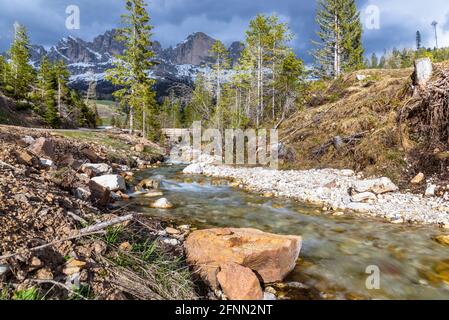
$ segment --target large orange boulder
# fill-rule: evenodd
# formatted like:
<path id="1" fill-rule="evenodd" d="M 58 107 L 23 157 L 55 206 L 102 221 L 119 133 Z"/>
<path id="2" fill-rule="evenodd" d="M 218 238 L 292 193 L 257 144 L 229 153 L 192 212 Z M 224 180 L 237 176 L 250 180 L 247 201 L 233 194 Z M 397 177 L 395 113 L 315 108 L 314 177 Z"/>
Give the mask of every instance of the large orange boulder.
<path id="1" fill-rule="evenodd" d="M 229 263 L 221 266 L 220 271 L 217 275 L 217 279 L 226 296 L 231 300 L 263 300 L 263 292 L 261 288 L 259 280 L 252 270 L 246 267 L 233 263 Z"/>
<path id="2" fill-rule="evenodd" d="M 205 281 L 215 288 L 218 287 L 217 275 L 221 266 L 230 263 L 235 263 L 253 270 L 263 282 L 268 283 L 282 281 L 294 268 L 300 252 L 302 243 L 302 238 L 298 236 L 284 236 L 267 233 L 254 229 L 243 229 L 228 228 L 224 229 L 212 229 L 196 231 L 190 234 L 185 243 L 187 258 L 188 262 L 196 269 Z"/>

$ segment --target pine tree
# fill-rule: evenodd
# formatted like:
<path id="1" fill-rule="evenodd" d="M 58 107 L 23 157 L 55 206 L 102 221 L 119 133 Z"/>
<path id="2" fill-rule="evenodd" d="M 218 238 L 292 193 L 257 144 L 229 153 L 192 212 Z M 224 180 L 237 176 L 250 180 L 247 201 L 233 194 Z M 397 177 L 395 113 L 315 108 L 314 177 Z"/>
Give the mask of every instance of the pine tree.
<path id="1" fill-rule="evenodd" d="M 229 52 L 221 41 L 217 40 L 213 45 L 210 52 L 214 60 L 213 70 L 214 70 L 213 74 L 215 79 L 216 87 L 216 103 L 217 109 L 220 104 L 221 97 L 221 93 L 222 79 L 224 71 L 225 70 L 230 68 L 230 59 Z"/>
<path id="2" fill-rule="evenodd" d="M 281 66 L 281 71 L 277 83 L 278 91 L 278 95 L 282 98 L 283 102 L 282 114 L 281 119 L 285 119 L 287 115 L 293 108 L 297 99 L 298 95 L 299 88 L 303 81 L 304 70 L 304 66 L 302 60 L 298 59 L 293 51 L 289 51 Z"/>
<path id="3" fill-rule="evenodd" d="M 422 40 L 420 31 L 417 31 L 416 34 L 416 46 L 417 50 L 420 50 L 422 45 Z"/>
<path id="4" fill-rule="evenodd" d="M 114 68 L 108 71 L 107 78 L 115 85 L 123 87 L 123 89 L 117 91 L 113 94 L 120 102 L 124 106 L 128 108 L 129 112 L 130 132 L 134 131 L 134 112 L 140 110 L 141 112 L 142 130 L 145 137 L 147 132 L 146 127 L 148 120 L 151 126 L 156 124 L 157 109 L 155 95 L 153 88 L 155 81 L 149 78 L 148 73 L 154 64 L 153 59 L 155 55 L 151 48 L 152 26 L 149 25 L 150 19 L 146 9 L 147 6 L 144 0 L 126 0 L 126 9 L 129 13 L 122 16 L 122 22 L 124 26 L 118 30 L 117 40 L 125 44 L 125 50 L 123 54 L 117 56 L 117 62 L 114 63 Z M 152 128 L 154 132 L 158 128 Z"/>
<path id="5" fill-rule="evenodd" d="M 47 56 L 44 56 L 41 60 L 39 70 L 37 76 L 37 86 L 41 100 L 43 103 L 45 101 L 45 97 L 47 93 L 47 91 L 53 89 L 54 85 L 54 78 L 53 73 L 52 66 Z"/>
<path id="6" fill-rule="evenodd" d="M 264 83 L 264 72 L 267 59 L 268 61 L 267 55 L 269 51 L 269 38 L 270 26 L 268 17 L 260 14 L 258 14 L 254 19 L 250 21 L 249 28 L 246 32 L 246 46 L 245 53 L 243 57 L 247 59 L 246 64 L 253 65 L 249 67 L 257 73 L 255 77 L 257 90 L 256 107 L 256 126 L 259 127 L 261 119 L 263 115 L 265 106 L 264 99 L 265 88 Z"/>
<path id="7" fill-rule="evenodd" d="M 275 94 L 274 85 L 276 81 L 277 68 L 285 57 L 287 50 L 286 44 L 292 37 L 288 27 L 286 24 L 279 22 L 279 18 L 275 15 L 267 16 L 259 14 L 254 19 L 250 21 L 249 27 L 246 33 L 245 49 L 239 62 L 240 68 L 243 72 L 248 72 L 252 75 L 250 92 L 247 94 L 252 105 L 253 103 L 251 95 L 256 95 L 255 103 L 256 107 L 255 110 L 256 126 L 259 127 L 261 121 L 264 119 L 266 107 L 266 96 L 269 92 L 266 91 L 267 83 L 270 79 L 266 70 L 270 70 L 271 82 L 271 102 L 273 114 L 275 111 Z"/>
<path id="8" fill-rule="evenodd" d="M 1 54 L 0 57 L 0 89 L 4 89 L 4 88 L 7 84 L 8 66 L 8 65 L 5 59 Z"/>
<path id="9" fill-rule="evenodd" d="M 202 120 L 208 123 L 212 120 L 213 114 L 214 113 L 213 98 L 210 92 L 207 87 L 206 81 L 204 75 L 200 73 L 197 76 L 195 82 L 195 88 L 192 94 L 191 100 L 190 100 L 185 109 L 184 113 L 185 122 L 187 126 L 191 126 L 194 121 L 198 121 Z"/>
<path id="10" fill-rule="evenodd" d="M 46 92 L 44 99 L 45 109 L 44 119 L 47 125 L 52 126 L 50 127 L 55 128 L 59 127 L 60 123 L 60 119 L 58 111 L 54 97 L 56 93 L 55 90 L 51 89 L 47 91 Z"/>
<path id="11" fill-rule="evenodd" d="M 377 56 L 376 53 L 372 53 L 370 64 L 370 68 L 377 69 L 379 66 L 379 61 Z"/>
<path id="12" fill-rule="evenodd" d="M 30 57 L 30 42 L 25 27 L 17 23 L 14 24 L 15 31 L 14 40 L 9 51 L 11 76 L 10 83 L 14 90 L 14 96 L 19 99 L 25 98 L 29 90 L 28 89 L 31 83 L 33 83 L 34 77 L 34 71 L 32 67 L 29 63 Z"/>
<path id="13" fill-rule="evenodd" d="M 316 17 L 316 21 L 320 28 L 317 34 L 320 40 L 313 42 L 317 47 L 313 53 L 316 65 L 316 73 L 322 77 L 332 77 L 337 78 L 345 71 L 355 70 L 363 67 L 363 56 L 364 50 L 362 44 L 362 27 L 360 19 L 360 14 L 357 8 L 355 0 L 319 0 L 319 7 Z"/>

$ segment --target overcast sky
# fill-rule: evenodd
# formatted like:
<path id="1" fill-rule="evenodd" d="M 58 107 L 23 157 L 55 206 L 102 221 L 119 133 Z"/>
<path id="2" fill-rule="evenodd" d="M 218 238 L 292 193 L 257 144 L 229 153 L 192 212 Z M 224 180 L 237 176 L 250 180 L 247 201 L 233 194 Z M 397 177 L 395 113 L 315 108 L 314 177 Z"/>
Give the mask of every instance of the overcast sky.
<path id="1" fill-rule="evenodd" d="M 155 30 L 154 39 L 158 40 L 166 47 L 181 42 L 190 33 L 202 31 L 228 44 L 236 40 L 242 40 L 249 20 L 257 13 L 277 13 L 284 21 L 289 23 L 296 36 L 292 44 L 298 54 L 306 60 L 310 60 L 308 53 L 311 48 L 311 42 L 316 30 L 314 19 L 316 0 L 148 0 L 150 13 Z M 18 21 L 28 28 L 32 42 L 49 47 L 65 36 L 71 35 L 88 40 L 107 30 L 118 26 L 124 5 L 124 0 L 0 0 L 0 51 L 6 50 L 11 40 L 13 22 Z M 449 46 L 449 9 L 448 0 L 357 0 L 362 14 L 362 21 L 365 27 L 364 42 L 367 54 L 374 52 L 380 53 L 387 49 L 415 46 L 415 35 L 417 30 L 421 31 L 424 45 L 433 47 L 435 43 L 431 21 L 438 21 L 438 33 L 440 46 Z M 66 29 L 66 8 L 70 5 L 77 5 L 80 9 L 80 30 L 70 30 Z M 376 19 L 376 8 L 378 8 L 379 17 L 378 29 Z"/>

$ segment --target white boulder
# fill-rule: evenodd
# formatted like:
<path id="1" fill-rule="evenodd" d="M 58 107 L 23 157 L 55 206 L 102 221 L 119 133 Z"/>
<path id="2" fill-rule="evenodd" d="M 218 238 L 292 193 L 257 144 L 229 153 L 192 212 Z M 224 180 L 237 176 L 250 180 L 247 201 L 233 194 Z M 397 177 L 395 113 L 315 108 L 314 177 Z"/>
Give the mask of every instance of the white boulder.
<path id="1" fill-rule="evenodd" d="M 34 143 L 35 141 L 35 139 L 33 137 L 29 136 L 24 136 L 21 140 L 27 144 L 30 145 Z"/>
<path id="2" fill-rule="evenodd" d="M 427 197 L 431 197 L 435 196 L 436 192 L 436 190 L 437 186 L 433 184 L 428 184 L 427 188 L 425 192 L 425 196 Z"/>
<path id="3" fill-rule="evenodd" d="M 52 160 L 46 159 L 40 159 L 40 164 L 44 167 L 56 169 L 57 168 Z"/>
<path id="4" fill-rule="evenodd" d="M 80 199 L 85 200 L 89 199 L 91 195 L 91 193 L 90 191 L 80 187 L 76 189 L 75 189 L 74 193 L 76 198 Z"/>
<path id="5" fill-rule="evenodd" d="M 119 175 L 102 175 L 104 176 L 95 177 L 91 179 L 91 180 L 104 187 L 112 191 L 126 190 L 126 185 L 125 181 L 123 177 Z"/>
<path id="6" fill-rule="evenodd" d="M 196 164 L 192 164 L 185 168 L 183 171 L 184 174 L 191 174 L 198 175 L 203 174 L 204 166 L 204 164 L 200 163 L 194 163 Z"/>
<path id="7" fill-rule="evenodd" d="M 102 163 L 98 164 L 86 163 L 88 164 L 83 164 L 81 167 L 81 171 L 83 171 L 83 172 L 88 169 L 89 169 L 96 173 L 100 175 L 100 174 L 105 175 L 103 174 L 108 174 L 112 173 L 112 169 L 108 164 Z"/>
<path id="8" fill-rule="evenodd" d="M 398 191 L 399 189 L 389 178 L 383 177 L 383 178 L 367 180 L 363 180 L 355 182 L 352 187 L 357 193 L 361 193 L 370 192 L 376 194 L 376 195 L 385 193 Z"/>

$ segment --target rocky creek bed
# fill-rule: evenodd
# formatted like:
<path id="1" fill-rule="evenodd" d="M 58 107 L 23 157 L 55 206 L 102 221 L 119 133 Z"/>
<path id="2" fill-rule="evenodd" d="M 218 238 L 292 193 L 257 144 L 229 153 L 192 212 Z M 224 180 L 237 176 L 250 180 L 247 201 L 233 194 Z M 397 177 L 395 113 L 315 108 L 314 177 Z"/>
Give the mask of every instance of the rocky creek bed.
<path id="1" fill-rule="evenodd" d="M 152 217 L 172 220 L 174 224 L 189 224 L 201 231 L 213 228 L 221 228 L 216 240 L 209 238 L 204 250 L 220 262 L 220 254 L 226 250 L 219 238 L 234 239 L 236 244 L 245 243 L 226 231 L 227 228 L 252 228 L 279 235 L 302 236 L 302 249 L 293 271 L 281 282 L 262 284 L 266 293 L 274 293 L 278 299 L 447 299 L 449 295 L 449 262 L 447 258 L 448 248 L 443 242 L 448 231 L 433 225 L 391 223 L 375 216 L 359 216 L 352 214 L 338 214 L 331 209 L 324 211 L 322 207 L 283 197 L 249 191 L 241 188 L 231 179 L 194 174 L 182 174 L 185 166 L 167 165 L 140 171 L 136 175 L 136 179 L 155 179 L 160 181 L 160 192 L 173 205 L 170 210 L 152 209 L 149 205 L 153 200 L 143 197 L 137 197 L 131 208 Z M 381 286 L 379 290 L 371 290 L 365 286 L 368 278 L 367 268 L 377 266 L 380 271 Z M 224 267 L 228 270 L 236 270 L 232 267 Z"/>
<path id="2" fill-rule="evenodd" d="M 203 174 L 207 176 L 233 179 L 233 186 L 239 186 L 262 194 L 290 198 L 303 202 L 323 206 L 326 212 L 330 211 L 335 215 L 342 215 L 348 212 L 370 216 L 381 217 L 393 223 L 405 223 L 434 224 L 449 229 L 449 202 L 446 194 L 442 198 L 429 193 L 433 187 L 430 185 L 426 195 L 407 193 L 402 193 L 388 178 L 364 179 L 362 175 L 356 173 L 351 170 L 339 170 L 329 169 L 301 171 L 297 170 L 281 171 L 262 168 L 241 168 L 225 166 L 219 166 L 203 163 L 197 163 L 191 165 L 183 171 L 188 174 Z"/>

